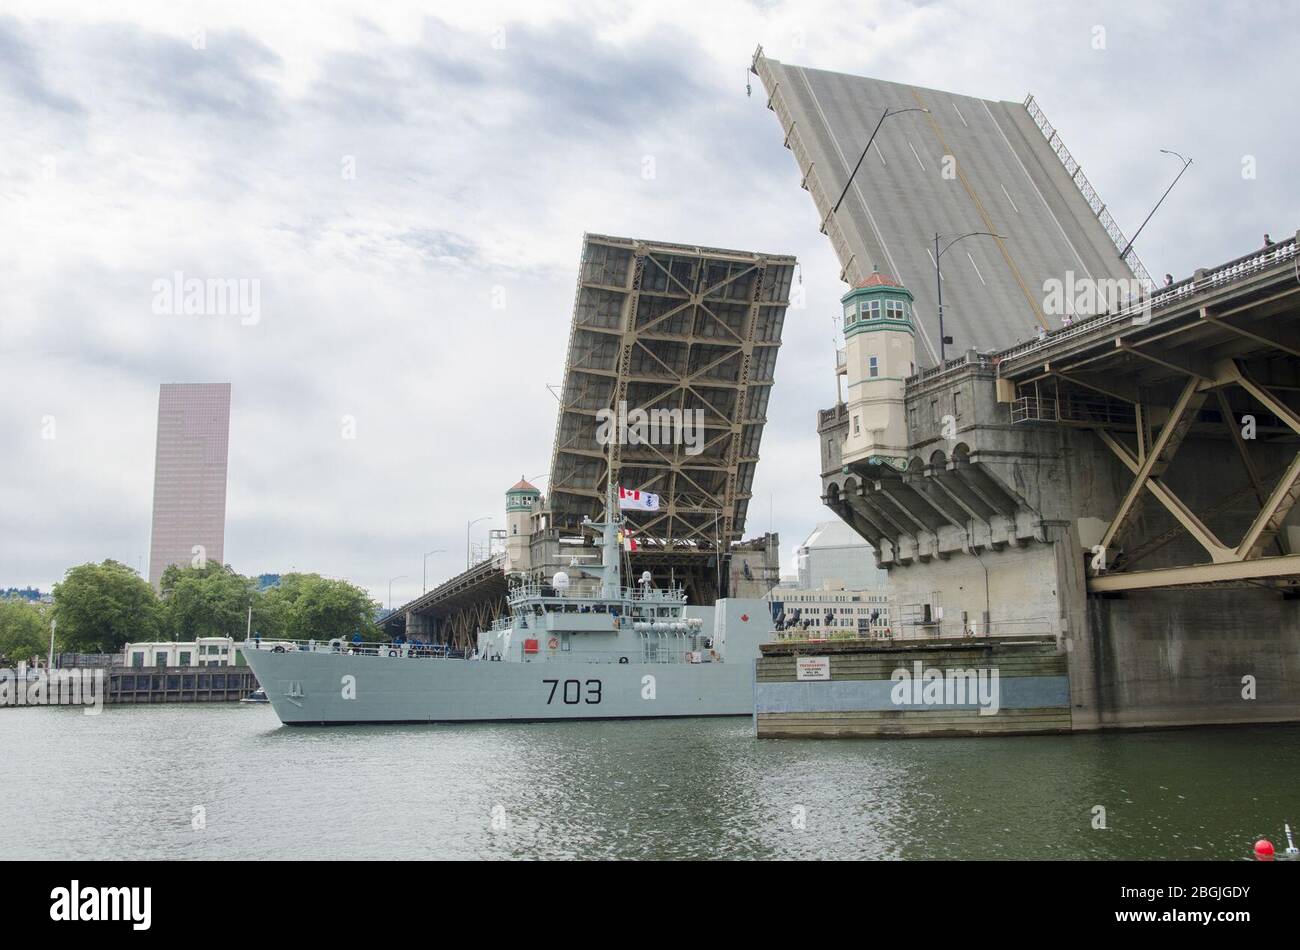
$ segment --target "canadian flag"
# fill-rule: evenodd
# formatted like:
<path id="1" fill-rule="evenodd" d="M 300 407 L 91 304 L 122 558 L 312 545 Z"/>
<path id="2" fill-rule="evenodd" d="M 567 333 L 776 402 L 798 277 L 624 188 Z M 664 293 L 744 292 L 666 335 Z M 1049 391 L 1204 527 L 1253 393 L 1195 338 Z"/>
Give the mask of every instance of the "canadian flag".
<path id="1" fill-rule="evenodd" d="M 628 490 L 619 486 L 619 503 L 620 509 L 628 509 L 648 511 L 659 511 L 659 495 L 637 490 Z"/>

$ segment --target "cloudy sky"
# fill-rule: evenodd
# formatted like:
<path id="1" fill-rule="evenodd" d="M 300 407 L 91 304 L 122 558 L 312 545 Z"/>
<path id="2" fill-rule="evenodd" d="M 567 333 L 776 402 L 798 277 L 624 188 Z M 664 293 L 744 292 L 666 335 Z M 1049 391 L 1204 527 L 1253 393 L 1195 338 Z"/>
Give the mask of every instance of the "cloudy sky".
<path id="1" fill-rule="evenodd" d="M 1034 94 L 1122 225 L 1132 234 L 1178 167 L 1159 147 L 1191 154 L 1196 163 L 1137 244 L 1150 272 L 1178 274 L 1237 256 L 1300 225 L 1293 71 L 1300 30 L 1288 4 L 887 2 L 432 3 L 68 3 L 2 0 L 0 29 L 0 584 L 51 586 L 70 565 L 109 557 L 147 568 L 158 383 L 230 380 L 233 390 L 226 557 L 242 573 L 312 570 L 357 581 L 385 601 L 419 593 L 423 551 L 446 548 L 430 560 L 430 584 L 463 567 L 466 520 L 491 515 L 475 532 L 504 525 L 504 489 L 549 469 L 559 383 L 583 231 L 794 254 L 800 258 L 807 304 L 787 320 L 747 533 L 781 532 L 784 561 L 825 511 L 820 507 L 815 411 L 833 402 L 832 341 L 839 270 L 756 78 L 747 98 L 744 71 L 758 42 L 776 59 L 998 99 Z M 260 319 L 154 313 L 153 281 L 175 274 L 260 281 Z M 1253 156 L 1257 177 L 1242 177 L 1243 157 Z"/>

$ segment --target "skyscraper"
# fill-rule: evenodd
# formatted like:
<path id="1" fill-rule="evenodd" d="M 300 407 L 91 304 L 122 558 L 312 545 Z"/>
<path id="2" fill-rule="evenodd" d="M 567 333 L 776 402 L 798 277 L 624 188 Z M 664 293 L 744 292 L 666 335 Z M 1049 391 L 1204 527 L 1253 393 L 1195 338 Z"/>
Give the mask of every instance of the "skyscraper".
<path id="1" fill-rule="evenodd" d="M 182 384 L 166 383 L 160 386 L 156 450 L 149 581 L 157 588 L 167 565 L 188 565 L 200 559 L 223 562 L 231 384 L 227 383 Z"/>

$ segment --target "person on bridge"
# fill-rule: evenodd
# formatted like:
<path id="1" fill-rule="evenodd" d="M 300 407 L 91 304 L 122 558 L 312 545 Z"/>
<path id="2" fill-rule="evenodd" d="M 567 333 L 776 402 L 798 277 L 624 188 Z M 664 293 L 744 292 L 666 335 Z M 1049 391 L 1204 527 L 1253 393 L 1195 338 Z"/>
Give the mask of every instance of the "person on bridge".
<path id="1" fill-rule="evenodd" d="M 1046 328 L 1040 325 L 1037 329 L 1037 337 L 1039 341 L 1045 340 L 1047 336 L 1047 332 Z"/>
<path id="2" fill-rule="evenodd" d="M 1274 245 L 1274 243 L 1268 233 L 1264 233 L 1264 247 L 1270 247 Z"/>
<path id="3" fill-rule="evenodd" d="M 1164 286 L 1168 287 L 1172 285 L 1174 281 L 1172 275 L 1167 273 L 1165 276 L 1165 281 Z"/>

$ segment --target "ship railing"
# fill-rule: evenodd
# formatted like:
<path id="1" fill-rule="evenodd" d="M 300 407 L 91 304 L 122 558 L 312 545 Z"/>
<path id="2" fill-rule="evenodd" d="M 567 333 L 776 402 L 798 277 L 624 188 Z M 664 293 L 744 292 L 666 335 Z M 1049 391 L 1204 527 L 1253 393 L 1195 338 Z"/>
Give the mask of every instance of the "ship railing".
<path id="1" fill-rule="evenodd" d="M 586 593 L 560 593 L 552 588 L 544 588 L 533 585 L 520 585 L 511 589 L 507 600 L 512 605 L 536 601 L 559 604 L 577 604 L 585 602 L 610 602 L 609 599 L 601 597 L 598 592 Z M 686 594 L 684 588 L 676 587 L 667 589 L 657 588 L 647 589 L 624 587 L 614 601 L 655 604 L 668 606 L 686 604 Z"/>
<path id="2" fill-rule="evenodd" d="M 692 663 L 722 663 L 721 655 L 706 648 L 690 651 L 683 646 L 669 646 L 665 644 L 658 650 L 635 649 L 607 651 L 564 651 L 545 656 L 525 656 L 524 662 L 539 663 L 558 661 L 565 663 L 678 665 Z M 699 660 L 691 660 L 692 655 L 697 656 Z"/>
<path id="3" fill-rule="evenodd" d="M 270 639 L 250 640 L 237 644 L 247 650 L 251 649 L 266 652 L 307 652 L 352 655 L 387 656 L 444 659 L 465 659 L 465 651 L 445 644 L 416 642 L 380 641 L 364 641 L 359 643 L 337 639 L 333 640 L 305 639 Z"/>

